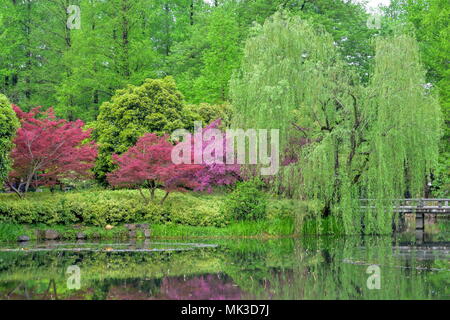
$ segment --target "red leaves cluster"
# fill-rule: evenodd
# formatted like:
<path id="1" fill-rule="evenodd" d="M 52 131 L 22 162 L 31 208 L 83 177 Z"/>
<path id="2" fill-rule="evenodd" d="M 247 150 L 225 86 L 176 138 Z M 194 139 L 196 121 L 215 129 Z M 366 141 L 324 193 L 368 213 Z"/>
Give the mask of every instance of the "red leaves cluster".
<path id="1" fill-rule="evenodd" d="M 94 142 L 86 142 L 90 137 L 90 130 L 83 130 L 84 123 L 80 120 L 72 122 L 62 119 L 56 119 L 52 109 L 42 112 L 40 107 L 33 109 L 29 112 L 23 112 L 18 106 L 12 105 L 21 123 L 21 127 L 18 131 L 14 141 L 15 147 L 11 154 L 13 161 L 13 169 L 9 176 L 8 185 L 18 193 L 26 192 L 30 185 L 51 185 L 57 183 L 63 178 L 88 178 L 95 159 L 97 155 L 97 147 Z"/>
<path id="2" fill-rule="evenodd" d="M 192 190 L 196 188 L 198 184 L 195 177 L 201 166 L 193 164 L 174 164 L 171 159 L 171 154 L 173 146 L 168 140 L 168 135 L 159 137 L 154 134 L 148 133 L 139 139 L 135 145 L 122 155 L 113 155 L 113 159 L 119 168 L 108 175 L 108 180 L 110 184 L 114 186 L 135 187 L 144 187 L 153 190 L 157 188 L 163 189 L 167 192 Z"/>

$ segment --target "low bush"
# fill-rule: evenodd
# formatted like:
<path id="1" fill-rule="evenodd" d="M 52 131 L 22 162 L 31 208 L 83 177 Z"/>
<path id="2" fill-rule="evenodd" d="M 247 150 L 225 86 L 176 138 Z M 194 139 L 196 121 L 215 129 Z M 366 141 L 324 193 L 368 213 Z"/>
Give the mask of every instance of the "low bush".
<path id="1" fill-rule="evenodd" d="M 171 206 L 171 222 L 179 224 L 194 226 L 208 226 L 223 227 L 227 225 L 230 221 L 227 217 L 220 212 L 220 207 L 218 203 L 201 203 L 191 206 L 180 207 L 180 206 Z"/>
<path id="2" fill-rule="evenodd" d="M 298 202 L 293 201 L 295 200 L 285 199 L 281 199 L 283 200 L 273 200 L 269 202 L 268 201 L 267 210 L 267 218 L 272 219 L 276 219 L 293 218 L 296 210 L 298 206 Z"/>
<path id="3" fill-rule="evenodd" d="M 236 220 L 260 220 L 265 218 L 267 213 L 267 196 L 261 189 L 261 182 L 257 180 L 251 180 L 238 183 L 234 191 L 227 195 L 223 204 L 222 211 L 224 215 Z"/>
<path id="4" fill-rule="evenodd" d="M 0 194 L 0 224 L 26 224 L 61 225 L 82 224 L 92 226 L 103 227 L 108 224 L 117 225 L 128 223 L 144 222 L 156 225 L 178 225 L 222 228 L 237 220 L 260 220 L 266 217 L 270 220 L 292 220 L 294 209 L 293 201 L 284 199 L 268 199 L 265 193 L 261 191 L 258 181 L 241 182 L 232 193 L 212 194 L 191 192 L 187 193 L 171 193 L 164 205 L 160 205 L 158 200 L 165 194 L 159 189 L 156 194 L 157 201 L 149 204 L 144 203 L 138 190 L 115 190 L 93 189 L 80 191 L 62 192 L 58 191 L 53 193 L 48 191 L 33 193 L 29 193 L 25 199 L 20 199 L 14 194 Z"/>

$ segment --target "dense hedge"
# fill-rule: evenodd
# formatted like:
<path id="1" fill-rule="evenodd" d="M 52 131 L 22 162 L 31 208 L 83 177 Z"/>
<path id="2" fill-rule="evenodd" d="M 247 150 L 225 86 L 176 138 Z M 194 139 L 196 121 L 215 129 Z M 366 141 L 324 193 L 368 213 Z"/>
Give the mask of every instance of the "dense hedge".
<path id="1" fill-rule="evenodd" d="M 266 216 L 268 220 L 292 217 L 293 211 L 292 201 L 270 199 L 267 204 L 266 213 L 258 209 L 266 206 L 266 198 L 261 205 L 254 206 L 250 198 L 254 190 L 245 185 L 228 195 L 196 193 L 171 193 L 164 205 L 154 204 L 145 204 L 137 190 L 89 190 L 73 192 L 56 192 L 28 193 L 26 198 L 21 200 L 14 194 L 0 194 L 0 223 L 38 224 L 55 225 L 59 224 L 66 225 L 80 223 L 87 225 L 103 227 L 107 224 L 117 225 L 125 223 L 138 222 L 145 222 L 155 224 L 174 224 L 190 226 L 200 226 L 223 227 L 236 220 L 235 211 L 245 211 L 250 219 L 256 218 L 260 219 Z M 157 190 L 157 200 L 163 196 L 163 192 Z M 230 197 L 234 205 L 230 206 Z M 248 211 L 256 210 L 253 214 Z M 256 212 L 258 217 L 253 216 Z M 247 200 L 240 202 L 238 200 Z"/>
<path id="2" fill-rule="evenodd" d="M 226 225 L 230 221 L 221 213 L 219 208 L 221 203 L 220 197 L 204 195 L 199 197 L 182 194 L 172 194 L 164 205 L 154 204 L 144 204 L 137 191 L 126 190 L 118 191 L 102 191 L 97 192 L 90 191 L 73 193 L 39 194 L 29 194 L 27 199 L 19 200 L 12 194 L 0 195 L 0 222 L 25 223 L 63 224 L 82 223 L 89 225 L 102 226 L 109 224 L 115 225 L 123 223 L 145 221 L 145 222 L 163 224 L 172 223 L 196 226 L 212 226 L 221 227 Z"/>

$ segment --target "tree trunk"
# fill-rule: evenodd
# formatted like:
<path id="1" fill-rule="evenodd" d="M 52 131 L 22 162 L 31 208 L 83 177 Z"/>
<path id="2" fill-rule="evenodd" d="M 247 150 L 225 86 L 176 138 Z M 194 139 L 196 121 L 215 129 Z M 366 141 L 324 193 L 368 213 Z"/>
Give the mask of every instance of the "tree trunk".
<path id="1" fill-rule="evenodd" d="M 160 203 L 161 205 L 164 204 L 165 201 L 169 195 L 169 193 L 167 190 L 166 193 L 162 199 L 161 199 Z"/>

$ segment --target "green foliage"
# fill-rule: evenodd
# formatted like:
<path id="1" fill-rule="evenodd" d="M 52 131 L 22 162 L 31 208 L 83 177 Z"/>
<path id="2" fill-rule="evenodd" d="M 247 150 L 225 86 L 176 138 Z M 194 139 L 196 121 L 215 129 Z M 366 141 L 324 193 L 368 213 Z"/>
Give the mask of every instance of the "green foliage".
<path id="1" fill-rule="evenodd" d="M 170 224 L 178 224 L 194 226 L 208 226 L 223 227 L 229 224 L 232 220 L 227 216 L 222 214 L 220 209 L 221 201 L 203 201 L 199 198 L 190 197 L 187 195 L 178 195 L 178 200 L 170 202 L 167 209 L 170 213 Z"/>
<path id="2" fill-rule="evenodd" d="M 79 4 L 81 12 L 81 29 L 67 30 L 70 41 L 70 45 L 63 49 L 63 56 L 61 60 L 63 77 L 56 90 L 56 98 L 58 103 L 56 111 L 64 117 L 73 118 L 80 117 L 87 120 L 94 120 L 98 113 L 99 106 L 104 102 L 109 100 L 117 89 L 123 88 L 128 84 L 140 85 L 147 77 L 160 77 L 154 65 L 161 60 L 160 54 L 154 50 L 154 44 L 151 39 L 154 35 L 148 22 L 156 19 L 150 15 L 161 13 L 162 7 L 150 12 L 148 0 L 112 0 L 107 2 L 80 0 L 70 4 Z M 64 10 L 66 5 L 61 5 L 53 11 Z"/>
<path id="3" fill-rule="evenodd" d="M 140 86 L 129 86 L 125 89 L 118 90 L 111 100 L 102 104 L 98 118 L 94 125 L 94 137 L 100 146 L 98 159 L 94 170 L 98 180 L 105 183 L 105 174 L 111 171 L 113 167 L 111 155 L 115 153 L 120 154 L 136 143 L 137 139 L 145 133 L 150 132 L 158 134 L 169 133 L 176 129 L 183 128 L 189 124 L 184 114 L 183 97 L 176 87 L 174 80 L 170 76 L 163 79 L 148 79 Z"/>
<path id="4" fill-rule="evenodd" d="M 4 95 L 0 94 L 0 188 L 9 171 L 11 167 L 11 162 L 9 154 L 12 149 L 13 145 L 12 141 L 15 135 L 16 131 L 19 126 L 19 122 L 14 111 L 13 110 L 9 101 Z"/>
<path id="5" fill-rule="evenodd" d="M 249 237 L 262 238 L 274 236 L 289 236 L 293 234 L 293 225 L 291 219 L 286 218 L 284 219 L 271 219 L 255 221 L 239 221 L 233 222 L 222 228 L 207 226 L 193 226 L 166 224 L 160 224 L 152 225 L 152 236 L 159 238 L 196 238 L 237 237 Z"/>
<path id="6" fill-rule="evenodd" d="M 368 138 L 370 140 L 367 172 L 363 176 L 363 184 L 368 198 L 383 199 L 390 199 L 401 198 L 408 194 L 414 198 L 422 197 L 424 193 L 424 185 L 430 178 L 430 174 L 437 164 L 439 151 L 439 142 L 442 132 L 442 115 L 434 92 L 425 88 L 425 71 L 420 61 L 418 44 L 411 36 L 401 35 L 378 40 L 376 46 L 375 69 L 367 92 L 374 96 L 369 102 L 367 121 L 373 121 Z M 384 232 L 388 231 L 392 216 L 380 212 L 384 207 L 380 204 L 377 219 L 379 225 L 383 219 Z M 365 227 L 373 232 L 376 230 L 369 221 Z"/>
<path id="7" fill-rule="evenodd" d="M 426 68 L 426 80 L 431 85 L 437 88 L 439 92 L 439 100 L 445 125 L 440 148 L 440 153 L 439 166 L 435 173 L 435 179 L 433 182 L 433 193 L 437 196 L 444 196 L 449 193 L 450 187 L 449 177 L 450 173 L 450 79 L 450 69 L 448 66 L 448 53 L 450 50 L 450 43 L 448 40 L 450 36 L 450 7 L 447 0 L 425 0 L 421 1 L 405 0 L 393 0 L 390 5 L 386 10 L 389 25 L 402 25 L 413 26 L 415 36 L 418 42 L 421 56 L 421 60 Z"/>
<path id="8" fill-rule="evenodd" d="M 225 8 L 221 10 L 215 10 L 210 18 L 206 36 L 209 46 L 203 53 L 203 67 L 200 73 L 200 77 L 196 80 L 195 85 L 201 93 L 196 99 L 215 103 L 225 101 L 228 97 L 228 83 L 231 77 L 233 70 L 238 66 L 241 52 L 240 46 L 239 27 L 234 14 Z"/>
<path id="9" fill-rule="evenodd" d="M 279 200 L 275 199 L 272 199 L 268 202 L 267 207 L 267 218 L 270 219 L 282 219 L 289 218 L 289 219 L 293 218 L 295 214 L 295 210 L 297 205 L 297 201 L 290 199 L 283 199 Z"/>
<path id="10" fill-rule="evenodd" d="M 194 114 L 199 114 L 197 119 L 202 121 L 205 126 L 213 121 L 218 119 L 222 119 L 222 124 L 227 128 L 230 124 L 232 116 L 232 107 L 227 103 L 217 105 L 213 105 L 206 103 L 201 103 L 197 105 L 187 105 L 186 108 L 187 112 L 191 112 Z"/>
<path id="11" fill-rule="evenodd" d="M 0 241 L 17 241 L 18 237 L 21 236 L 26 235 L 30 237 L 31 240 L 32 238 L 32 234 L 28 232 L 27 231 L 23 225 L 16 224 L 12 223 L 0 223 Z"/>
<path id="12" fill-rule="evenodd" d="M 29 198 L 22 200 L 17 199 L 11 194 L 0 195 L 0 222 L 5 223 L 33 224 L 40 223 L 48 225 L 81 223 L 94 226 L 104 226 L 108 224 L 116 225 L 126 223 L 143 221 L 154 224 L 178 224 L 196 226 L 208 226 L 223 227 L 231 221 L 221 214 L 220 209 L 221 199 L 214 196 L 197 197 L 189 195 L 175 193 L 169 198 L 164 206 L 157 204 L 144 204 L 140 199 L 139 192 L 135 190 L 103 191 L 86 190 L 81 192 L 53 193 L 40 193 L 30 194 Z M 157 191 L 157 197 L 163 197 L 162 192 Z"/>
<path id="13" fill-rule="evenodd" d="M 181 90 L 189 103 L 197 103 L 206 102 L 215 104 L 222 103 L 228 99 L 228 83 L 234 69 L 238 66 L 241 54 L 243 31 L 247 29 L 249 25 L 238 25 L 239 14 L 236 10 L 236 4 L 231 1 L 227 1 L 222 5 L 211 7 L 207 6 L 204 10 L 197 12 L 195 16 L 195 22 L 187 29 L 188 33 L 184 39 L 173 46 L 173 52 L 168 58 L 168 70 L 175 78 Z M 201 8 L 202 4 L 196 4 L 197 8 Z"/>
<path id="14" fill-rule="evenodd" d="M 439 155 L 439 159 L 438 164 L 434 173 L 434 177 L 431 188 L 434 197 L 439 198 L 448 198 L 450 193 L 450 150 L 445 150 Z"/>
<path id="15" fill-rule="evenodd" d="M 251 180 L 238 183 L 234 191 L 227 195 L 223 205 L 223 209 L 224 214 L 229 215 L 232 219 L 239 220 L 261 220 L 266 218 L 267 210 L 267 196 L 261 189 L 261 182 L 257 180 Z"/>
<path id="16" fill-rule="evenodd" d="M 313 19 L 314 23 L 323 25 L 332 36 L 343 56 L 358 69 L 358 73 L 365 78 L 373 47 L 369 45 L 370 36 L 378 32 L 365 27 L 367 15 L 362 6 L 351 1 L 337 0 L 300 1 L 296 0 L 260 0 L 244 1 L 226 0 L 209 3 L 202 0 L 119 0 L 99 1 L 83 0 L 25 1 L 0 0 L 0 27 L 2 31 L 0 39 L 0 91 L 26 110 L 37 105 L 54 106 L 58 116 L 72 120 L 79 118 L 89 122 L 96 118 L 99 106 L 113 96 L 115 91 L 129 84 L 138 85 L 147 78 L 159 78 L 170 74 L 176 79 L 180 89 L 190 103 L 222 103 L 229 98 L 229 78 L 240 63 L 243 45 L 254 22 L 262 23 L 281 7 L 296 15 Z M 69 4 L 79 6 L 82 13 L 81 29 L 70 29 L 66 26 L 68 15 L 66 11 Z"/>
<path id="17" fill-rule="evenodd" d="M 375 36 L 379 35 L 380 30 L 368 28 L 367 23 L 369 16 L 364 7 L 354 1 L 342 1 L 316 0 L 314 1 L 303 1 L 303 9 L 298 13 L 303 19 L 308 19 L 320 28 L 324 28 L 332 36 L 340 54 L 347 63 L 352 66 L 362 81 L 367 82 L 369 77 L 368 76 L 371 66 L 371 61 L 375 50 L 371 40 Z M 292 10 L 295 12 L 295 5 Z"/>
<path id="18" fill-rule="evenodd" d="M 291 195 L 300 200 L 315 200 L 322 204 L 313 217 L 317 232 L 334 232 L 334 224 L 347 234 L 359 233 L 364 224 L 366 234 L 383 234 L 391 232 L 392 204 L 381 200 L 403 198 L 408 192 L 413 197 L 423 197 L 424 186 L 432 170 L 436 166 L 441 125 L 439 106 L 433 92 L 424 88 L 425 74 L 420 62 L 417 42 L 407 34 L 377 40 L 374 71 L 367 86 L 361 84 L 357 75 L 343 60 L 330 35 L 313 23 L 294 17 L 282 12 L 274 15 L 262 25 L 255 28 L 255 35 L 247 40 L 241 68 L 232 81 L 231 89 L 235 111 L 233 125 L 242 128 L 280 128 L 281 149 L 284 154 L 293 155 L 298 160 L 282 168 L 276 180 L 278 190 L 292 190 Z M 360 212 L 360 198 L 380 199 L 375 211 Z M 321 226 L 321 219 L 327 220 L 328 227 Z"/>
<path id="19" fill-rule="evenodd" d="M 60 1 L 10 1 L 0 0 L 0 28 L 1 32 L 0 41 L 0 74 L 2 79 L 0 87 L 0 92 L 5 93 L 12 101 L 26 110 L 32 106 L 42 105 L 47 106 L 55 105 L 56 101 L 54 95 L 64 75 L 66 69 L 62 62 L 61 56 L 70 46 L 70 34 L 66 28 L 66 6 Z M 48 14 L 55 11 L 59 13 Z"/>

